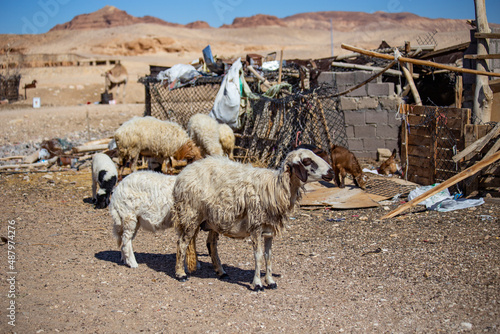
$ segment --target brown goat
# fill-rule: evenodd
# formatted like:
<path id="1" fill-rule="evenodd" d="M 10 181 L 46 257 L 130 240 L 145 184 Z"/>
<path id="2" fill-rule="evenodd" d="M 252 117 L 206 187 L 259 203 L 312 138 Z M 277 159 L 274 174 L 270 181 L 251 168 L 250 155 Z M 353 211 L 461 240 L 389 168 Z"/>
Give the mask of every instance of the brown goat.
<path id="1" fill-rule="evenodd" d="M 332 145 L 330 152 L 331 158 L 332 168 L 335 174 L 335 181 L 336 185 L 340 188 L 345 188 L 345 177 L 348 173 L 352 175 L 355 184 L 362 189 L 365 189 L 367 184 L 368 178 L 363 172 L 357 159 L 354 154 L 347 149 L 343 147 L 335 145 Z"/>
<path id="2" fill-rule="evenodd" d="M 385 161 L 381 164 L 381 165 L 377 170 L 378 174 L 385 175 L 394 174 L 398 174 L 399 171 L 395 159 L 397 153 L 396 149 L 394 149 L 391 156 Z"/>

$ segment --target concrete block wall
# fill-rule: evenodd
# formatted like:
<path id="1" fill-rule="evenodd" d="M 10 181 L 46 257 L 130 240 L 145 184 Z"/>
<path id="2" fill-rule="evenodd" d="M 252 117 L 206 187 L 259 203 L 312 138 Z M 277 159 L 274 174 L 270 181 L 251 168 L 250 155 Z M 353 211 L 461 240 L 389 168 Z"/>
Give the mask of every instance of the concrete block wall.
<path id="1" fill-rule="evenodd" d="M 398 139 L 401 122 L 396 116 L 398 105 L 402 102 L 395 94 L 395 88 L 393 83 L 381 82 L 381 77 L 345 95 L 340 97 L 339 108 L 344 112 L 346 131 L 349 149 L 359 158 L 377 158 L 377 148 L 386 148 L 392 151 L 394 148 L 398 148 Z M 374 73 L 366 71 L 353 71 L 351 72 L 322 72 L 318 78 L 318 83 L 331 85 L 337 87 L 338 92 L 342 92 L 368 79 Z"/>

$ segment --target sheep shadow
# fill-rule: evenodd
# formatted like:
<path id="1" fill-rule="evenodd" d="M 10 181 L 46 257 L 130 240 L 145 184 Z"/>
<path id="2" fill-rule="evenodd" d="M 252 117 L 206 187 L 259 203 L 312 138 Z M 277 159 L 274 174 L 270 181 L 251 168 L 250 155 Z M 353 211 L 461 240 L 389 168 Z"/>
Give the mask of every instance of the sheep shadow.
<path id="1" fill-rule="evenodd" d="M 138 265 L 144 264 L 155 271 L 164 273 L 176 281 L 175 273 L 176 253 L 167 254 L 149 253 L 134 252 Z M 250 290 L 253 290 L 251 283 L 253 279 L 254 269 L 243 269 L 229 265 L 222 265 L 229 278 L 221 279 L 225 282 L 245 287 Z M 209 279 L 218 278 L 213 268 L 210 258 L 208 254 L 198 253 L 198 260 L 201 267 L 187 277 L 195 277 L 203 279 Z M 99 260 L 114 263 L 120 266 L 129 267 L 121 261 L 121 251 L 102 251 L 95 254 L 95 258 Z M 274 277 L 279 277 L 282 275 L 277 274 L 273 274 Z M 204 257 L 208 261 L 203 261 Z M 261 272 L 261 277 L 265 274 Z"/>

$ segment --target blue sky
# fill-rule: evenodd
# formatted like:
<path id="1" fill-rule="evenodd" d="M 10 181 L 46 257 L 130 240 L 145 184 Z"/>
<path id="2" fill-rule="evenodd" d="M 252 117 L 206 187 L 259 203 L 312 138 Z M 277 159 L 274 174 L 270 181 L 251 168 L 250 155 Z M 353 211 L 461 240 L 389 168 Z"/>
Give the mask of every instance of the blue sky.
<path id="1" fill-rule="evenodd" d="M 264 14 L 273 15 L 281 18 L 299 13 L 321 11 L 361 11 L 371 13 L 376 11 L 395 12 L 409 12 L 422 16 L 432 18 L 475 19 L 474 0 L 320 0 L 316 1 L 298 0 L 281 1 L 277 0 L 184 0 L 179 1 L 151 0 L 117 1 L 79 0 L 0 0 L 0 34 L 21 34 L 25 33 L 36 34 L 45 33 L 57 24 L 65 23 L 78 15 L 93 12 L 107 5 L 114 6 L 134 16 L 141 17 L 147 15 L 157 17 L 169 22 L 184 24 L 199 20 L 207 21 L 212 27 L 218 27 L 224 24 L 230 24 L 235 17 L 243 17 L 258 14 Z M 489 23 L 500 23 L 500 0 L 485 0 Z"/>

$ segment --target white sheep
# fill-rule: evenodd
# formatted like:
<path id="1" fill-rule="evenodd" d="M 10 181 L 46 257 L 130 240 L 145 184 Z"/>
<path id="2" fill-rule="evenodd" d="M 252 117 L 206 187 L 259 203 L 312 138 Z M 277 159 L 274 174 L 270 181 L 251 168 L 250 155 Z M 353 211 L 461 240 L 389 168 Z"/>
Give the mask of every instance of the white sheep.
<path id="1" fill-rule="evenodd" d="M 233 130 L 226 124 L 221 124 L 213 118 L 204 114 L 195 114 L 188 120 L 187 129 L 189 135 L 201 150 L 203 156 L 214 155 L 225 155 L 232 159 L 233 159 L 233 152 L 235 144 L 235 138 Z"/>
<path id="2" fill-rule="evenodd" d="M 111 194 L 117 182 L 118 174 L 115 164 L 109 156 L 103 153 L 98 153 L 93 156 L 92 163 L 92 199 L 96 208 L 104 208 L 108 206 Z"/>
<path id="3" fill-rule="evenodd" d="M 120 162 L 120 175 L 122 175 L 127 161 L 132 160 L 131 171 L 135 172 L 139 155 L 156 158 L 161 165 L 167 159 L 167 169 L 171 162 L 171 158 L 178 160 L 186 160 L 190 163 L 201 158 L 201 154 L 200 150 L 189 137 L 187 133 L 181 126 L 176 123 L 168 121 L 162 121 L 150 116 L 143 117 L 135 117 L 122 124 L 115 132 L 114 137 L 118 149 Z"/>
<path id="4" fill-rule="evenodd" d="M 136 268 L 138 265 L 135 258 L 132 246 L 132 241 L 135 237 L 140 227 L 150 232 L 154 232 L 172 227 L 171 216 L 171 209 L 173 202 L 172 191 L 176 177 L 151 171 L 141 171 L 131 174 L 124 178 L 115 189 L 112 196 L 109 209 L 113 222 L 113 234 L 117 239 L 118 245 L 121 249 L 121 259 L 132 268 Z M 188 251 L 188 256 L 187 261 L 194 261 L 195 268 L 197 263 L 195 250 L 193 255 L 191 246 Z"/>
<path id="5" fill-rule="evenodd" d="M 268 288 L 277 288 L 276 284 L 272 277 L 271 260 L 271 248 L 273 236 L 279 234 L 301 194 L 304 183 L 323 180 L 332 181 L 333 172 L 330 166 L 322 159 L 309 150 L 299 149 L 289 153 L 279 170 L 256 168 L 248 164 L 243 164 L 229 160 L 225 157 L 213 156 L 196 162 L 186 167 L 177 177 L 173 192 L 174 204 L 172 210 L 172 219 L 179 235 L 177 248 L 176 276 L 179 281 L 187 280 L 183 265 L 187 246 L 196 235 L 200 227 L 209 230 L 207 244 L 216 273 L 221 279 L 227 276 L 221 265 L 217 252 L 217 241 L 219 233 L 234 238 L 243 238 L 250 236 L 253 243 L 255 258 L 255 272 L 252 284 L 255 290 L 263 290 L 260 272 L 264 244 L 264 256 L 266 264 L 265 280 Z"/>

